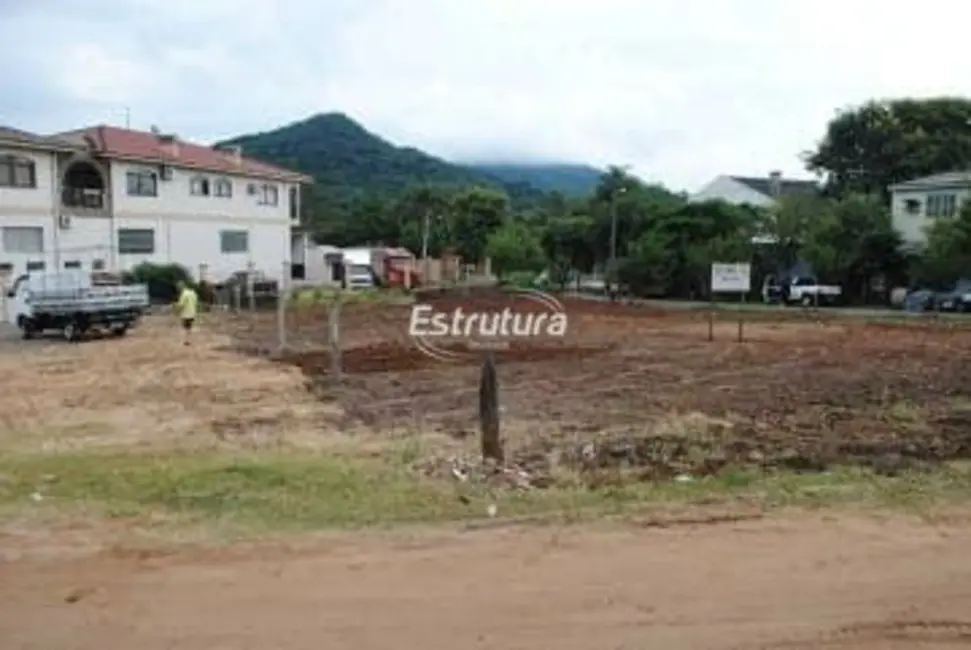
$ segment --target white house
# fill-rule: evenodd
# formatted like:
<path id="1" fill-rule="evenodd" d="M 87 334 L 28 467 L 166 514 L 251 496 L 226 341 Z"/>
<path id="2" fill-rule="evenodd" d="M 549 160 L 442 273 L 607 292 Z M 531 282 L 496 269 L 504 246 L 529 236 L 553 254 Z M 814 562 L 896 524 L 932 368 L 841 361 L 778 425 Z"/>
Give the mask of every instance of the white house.
<path id="1" fill-rule="evenodd" d="M 0 267 L 13 276 L 28 270 L 73 268 L 127 270 L 142 262 L 177 263 L 214 282 L 250 268 L 277 279 L 287 274 L 291 251 L 291 226 L 298 222 L 301 184 L 311 182 L 310 177 L 245 158 L 239 148 L 218 149 L 186 142 L 173 135 L 135 131 L 108 126 L 98 126 L 45 137 L 0 128 Z"/>
<path id="2" fill-rule="evenodd" d="M 736 205 L 749 205 L 757 207 L 770 207 L 781 197 L 795 195 L 816 195 L 819 191 L 819 185 L 813 180 L 800 180 L 784 179 L 780 171 L 772 171 L 767 178 L 720 175 L 689 197 L 689 201 L 696 202 L 720 200 Z"/>
<path id="3" fill-rule="evenodd" d="M 906 244 L 917 247 L 926 241 L 926 229 L 933 223 L 935 219 L 954 216 L 971 194 L 971 171 L 958 171 L 938 174 L 916 179 L 890 186 L 892 223 Z"/>

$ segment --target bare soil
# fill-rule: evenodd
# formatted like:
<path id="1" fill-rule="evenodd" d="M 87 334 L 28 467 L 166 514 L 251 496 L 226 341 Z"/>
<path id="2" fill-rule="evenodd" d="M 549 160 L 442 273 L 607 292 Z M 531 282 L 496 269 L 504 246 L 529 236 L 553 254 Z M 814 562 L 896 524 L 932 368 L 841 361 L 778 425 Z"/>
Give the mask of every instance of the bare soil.
<path id="1" fill-rule="evenodd" d="M 863 465 L 888 473 L 942 461 L 971 457 L 971 329 L 938 323 L 907 326 L 847 320 L 820 320 L 812 313 L 791 310 L 760 316 L 745 324 L 738 343 L 738 325 L 721 316 L 713 326 L 714 341 L 709 342 L 706 315 L 690 312 L 658 312 L 617 304 L 567 300 L 569 328 L 564 338 L 509 339 L 498 352 L 504 436 L 513 462 L 535 474 L 551 474 L 551 465 L 565 464 L 588 471 L 592 480 L 602 480 L 602 470 L 631 470 L 638 478 L 656 478 L 685 473 L 702 475 L 744 465 L 810 470 L 824 469 L 836 463 Z M 446 350 L 464 352 L 449 364 L 421 352 L 407 336 L 409 307 L 371 304 L 345 305 L 342 316 L 344 382 L 336 389 L 330 380 L 331 354 L 327 347 L 327 308 L 295 310 L 287 314 L 288 339 L 293 345 L 281 361 L 301 368 L 322 399 L 341 406 L 343 427 L 376 431 L 434 433 L 460 441 L 475 436 L 479 353 L 457 338 L 442 341 Z M 439 309 L 496 312 L 507 306 L 520 312 L 545 310 L 538 302 L 489 292 L 482 294 L 444 294 L 427 299 Z M 274 337 L 275 316 L 252 315 L 231 325 L 238 347 L 252 351 Z"/>
<path id="2" fill-rule="evenodd" d="M 0 393 L 0 448 L 25 451 L 40 450 L 48 452 L 112 447 L 136 451 L 156 448 L 217 446 L 227 442 L 233 445 L 268 446 L 301 439 L 310 430 L 319 439 L 337 431 L 325 423 L 339 417 L 334 407 L 314 399 L 306 390 L 299 370 L 226 351 L 226 340 L 203 320 L 191 346 L 183 347 L 174 318 L 148 317 L 124 339 L 92 340 L 73 345 L 59 340 L 15 342 L 0 357 L 0 374 L 3 378 L 3 389 Z"/>
<path id="3" fill-rule="evenodd" d="M 837 519 L 802 516 L 710 525 L 663 526 L 658 520 L 631 527 L 498 529 L 473 532 L 368 535 L 267 546 L 169 553 L 110 550 L 81 558 L 49 558 L 0 565 L 0 634 L 4 648 L 26 650 L 127 648 L 162 649 L 362 648 L 522 650 L 538 648 L 586 649 L 599 648 L 890 650 L 919 648 L 929 650 L 971 646 L 971 564 L 967 560 L 971 531 L 966 525 L 929 527 L 904 520 Z"/>
<path id="4" fill-rule="evenodd" d="M 471 648 L 505 650 L 542 648 L 867 649 L 971 647 L 971 529 L 965 516 L 937 526 L 904 518 L 794 514 L 741 516 L 706 510 L 652 517 L 629 525 L 493 527 L 470 531 L 335 534 L 221 548 L 131 550 L 125 518 L 67 527 L 37 521 L 0 523 L 0 647 L 13 649 L 193 648 Z M 537 485 L 554 483 L 563 464 L 593 482 L 710 474 L 742 466 L 816 471 L 837 464 L 866 465 L 887 474 L 971 456 L 971 330 L 936 325 L 903 327 L 799 317 L 748 322 L 742 344 L 734 322 L 716 321 L 712 343 L 703 315 L 657 313 L 618 305 L 566 302 L 570 324 L 566 338 L 512 342 L 499 356 L 505 441 L 511 461 Z M 359 445 L 402 432 L 442 442 L 443 450 L 422 447 L 417 469 L 452 481 L 453 456 L 474 447 L 477 376 L 475 354 L 449 365 L 417 353 L 407 336 L 408 308 L 372 304 L 345 307 L 342 322 L 346 379 L 339 388 L 331 383 L 324 308 L 288 312 L 289 353 L 274 363 L 258 356 L 278 340 L 275 314 L 206 317 L 193 347 L 183 348 L 171 321 L 150 319 L 128 339 L 35 347 L 25 354 L 0 355 L 0 448 L 19 454 L 118 446 L 133 454 L 180 447 L 310 445 L 343 440 Z M 441 296 L 438 305 L 478 309 L 505 306 L 504 296 Z"/>

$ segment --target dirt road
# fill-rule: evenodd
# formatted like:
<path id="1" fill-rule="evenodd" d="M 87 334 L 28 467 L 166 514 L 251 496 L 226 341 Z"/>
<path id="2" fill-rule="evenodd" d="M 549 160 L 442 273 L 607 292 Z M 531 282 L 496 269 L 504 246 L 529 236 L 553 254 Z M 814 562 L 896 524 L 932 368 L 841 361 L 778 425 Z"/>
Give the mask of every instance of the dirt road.
<path id="1" fill-rule="evenodd" d="M 106 553 L 93 557 L 14 561 L 0 565 L 0 638 L 5 649 L 199 649 L 332 648 L 424 650 L 472 648 L 502 650 L 557 648 L 561 650 L 786 648 L 867 649 L 971 647 L 971 528 L 921 525 L 901 520 L 826 519 L 806 516 L 728 524 L 658 528 L 640 526 L 592 529 L 550 527 L 379 537 L 304 542 L 298 547 L 184 552 L 167 555 Z"/>

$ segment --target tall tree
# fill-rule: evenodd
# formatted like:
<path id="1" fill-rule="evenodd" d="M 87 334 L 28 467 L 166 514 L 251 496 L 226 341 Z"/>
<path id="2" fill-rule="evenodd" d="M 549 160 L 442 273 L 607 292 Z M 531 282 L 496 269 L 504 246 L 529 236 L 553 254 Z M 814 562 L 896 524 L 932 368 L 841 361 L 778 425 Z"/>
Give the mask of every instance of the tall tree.
<path id="1" fill-rule="evenodd" d="M 543 252 L 536 234 L 530 230 L 526 224 L 520 221 L 508 219 L 502 226 L 491 233 L 488 238 L 486 248 L 486 254 L 490 257 L 493 271 L 497 277 L 502 278 L 508 273 L 514 271 L 538 271 L 542 269 L 545 263 Z"/>
<path id="2" fill-rule="evenodd" d="M 503 192 L 484 187 L 470 187 L 461 190 L 453 197 L 451 205 L 453 217 L 453 241 L 460 256 L 468 263 L 477 263 L 483 259 L 489 235 L 502 225 L 508 206 L 508 198 Z"/>
<path id="3" fill-rule="evenodd" d="M 921 262 L 921 273 L 923 281 L 935 286 L 942 287 L 949 285 L 960 279 L 968 278 L 971 273 L 971 202 L 966 202 L 959 213 L 954 217 L 937 219 L 928 230 L 928 237 Z"/>
<path id="4" fill-rule="evenodd" d="M 941 97 L 929 99 L 901 99 L 871 102 L 839 113 L 828 125 L 825 135 L 815 150 L 806 154 L 806 162 L 809 169 L 825 176 L 827 191 L 834 196 L 842 196 L 852 193 L 877 194 L 887 197 L 888 187 L 892 184 L 936 173 L 951 171 L 971 165 L 971 100 L 954 97 Z"/>

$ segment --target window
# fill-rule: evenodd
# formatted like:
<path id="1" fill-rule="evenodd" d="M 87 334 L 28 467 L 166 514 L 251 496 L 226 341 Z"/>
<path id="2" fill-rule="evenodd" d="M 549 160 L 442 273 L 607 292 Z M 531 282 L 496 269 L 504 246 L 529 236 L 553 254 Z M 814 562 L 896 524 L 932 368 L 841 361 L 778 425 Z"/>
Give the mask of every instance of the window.
<path id="1" fill-rule="evenodd" d="M 154 172 L 142 171 L 136 172 L 128 172 L 126 176 L 127 182 L 127 193 L 131 196 L 137 196 L 156 197 L 158 194 L 158 177 Z"/>
<path id="2" fill-rule="evenodd" d="M 209 196 L 210 192 L 210 182 L 208 178 L 202 177 L 195 177 L 190 182 L 190 194 L 196 196 Z"/>
<path id="3" fill-rule="evenodd" d="M 253 183 L 247 184 L 247 193 L 248 195 L 257 197 L 257 203 L 261 205 L 278 205 L 279 199 L 279 195 L 277 186 L 269 184 L 264 184 L 260 185 Z"/>
<path id="4" fill-rule="evenodd" d="M 921 201 L 917 199 L 906 199 L 904 203 L 906 213 L 912 215 L 919 215 L 921 210 Z"/>
<path id="5" fill-rule="evenodd" d="M 260 186 L 258 195 L 258 203 L 262 205 L 269 205 L 273 206 L 278 205 L 279 195 L 277 186 L 266 184 L 261 186 Z"/>
<path id="6" fill-rule="evenodd" d="M 5 262 L 0 264 L 0 276 L 12 273 L 14 267 L 13 263 Z"/>
<path id="7" fill-rule="evenodd" d="M 295 219 L 299 217 L 298 210 L 298 191 L 296 187 L 290 187 L 288 193 L 289 215 L 291 219 Z"/>
<path id="8" fill-rule="evenodd" d="M 0 156 L 0 187 L 25 188 L 36 188 L 36 169 L 34 161 L 28 158 L 14 156 L 12 155 Z"/>
<path id="9" fill-rule="evenodd" d="M 96 259 L 92 261 L 92 270 L 97 271 L 103 271 L 105 268 L 105 260 L 101 259 Z"/>
<path id="10" fill-rule="evenodd" d="M 28 261 L 26 264 L 26 272 L 37 272 L 45 270 L 45 263 L 42 261 Z"/>
<path id="11" fill-rule="evenodd" d="M 26 253 L 30 254 L 43 253 L 43 227 L 4 227 L 2 230 L 2 238 L 3 250 L 9 253 Z"/>
<path id="12" fill-rule="evenodd" d="M 232 183 L 229 179 L 223 178 L 215 180 L 214 189 L 214 194 L 216 197 L 227 198 L 232 198 Z"/>
<path id="13" fill-rule="evenodd" d="M 220 247 L 222 253 L 244 253 L 248 252 L 248 231 L 220 231 Z"/>
<path id="14" fill-rule="evenodd" d="M 956 195 L 952 194 L 929 194 L 927 198 L 926 213 L 928 217 L 951 217 L 957 212 L 957 206 Z"/>
<path id="15" fill-rule="evenodd" d="M 68 261 L 64 262 L 64 268 L 68 270 L 73 269 L 81 269 L 82 265 L 80 261 L 76 260 L 71 260 L 73 261 Z"/>
<path id="16" fill-rule="evenodd" d="M 118 229 L 118 250 L 120 254 L 151 254 L 155 252 L 154 229 Z"/>

